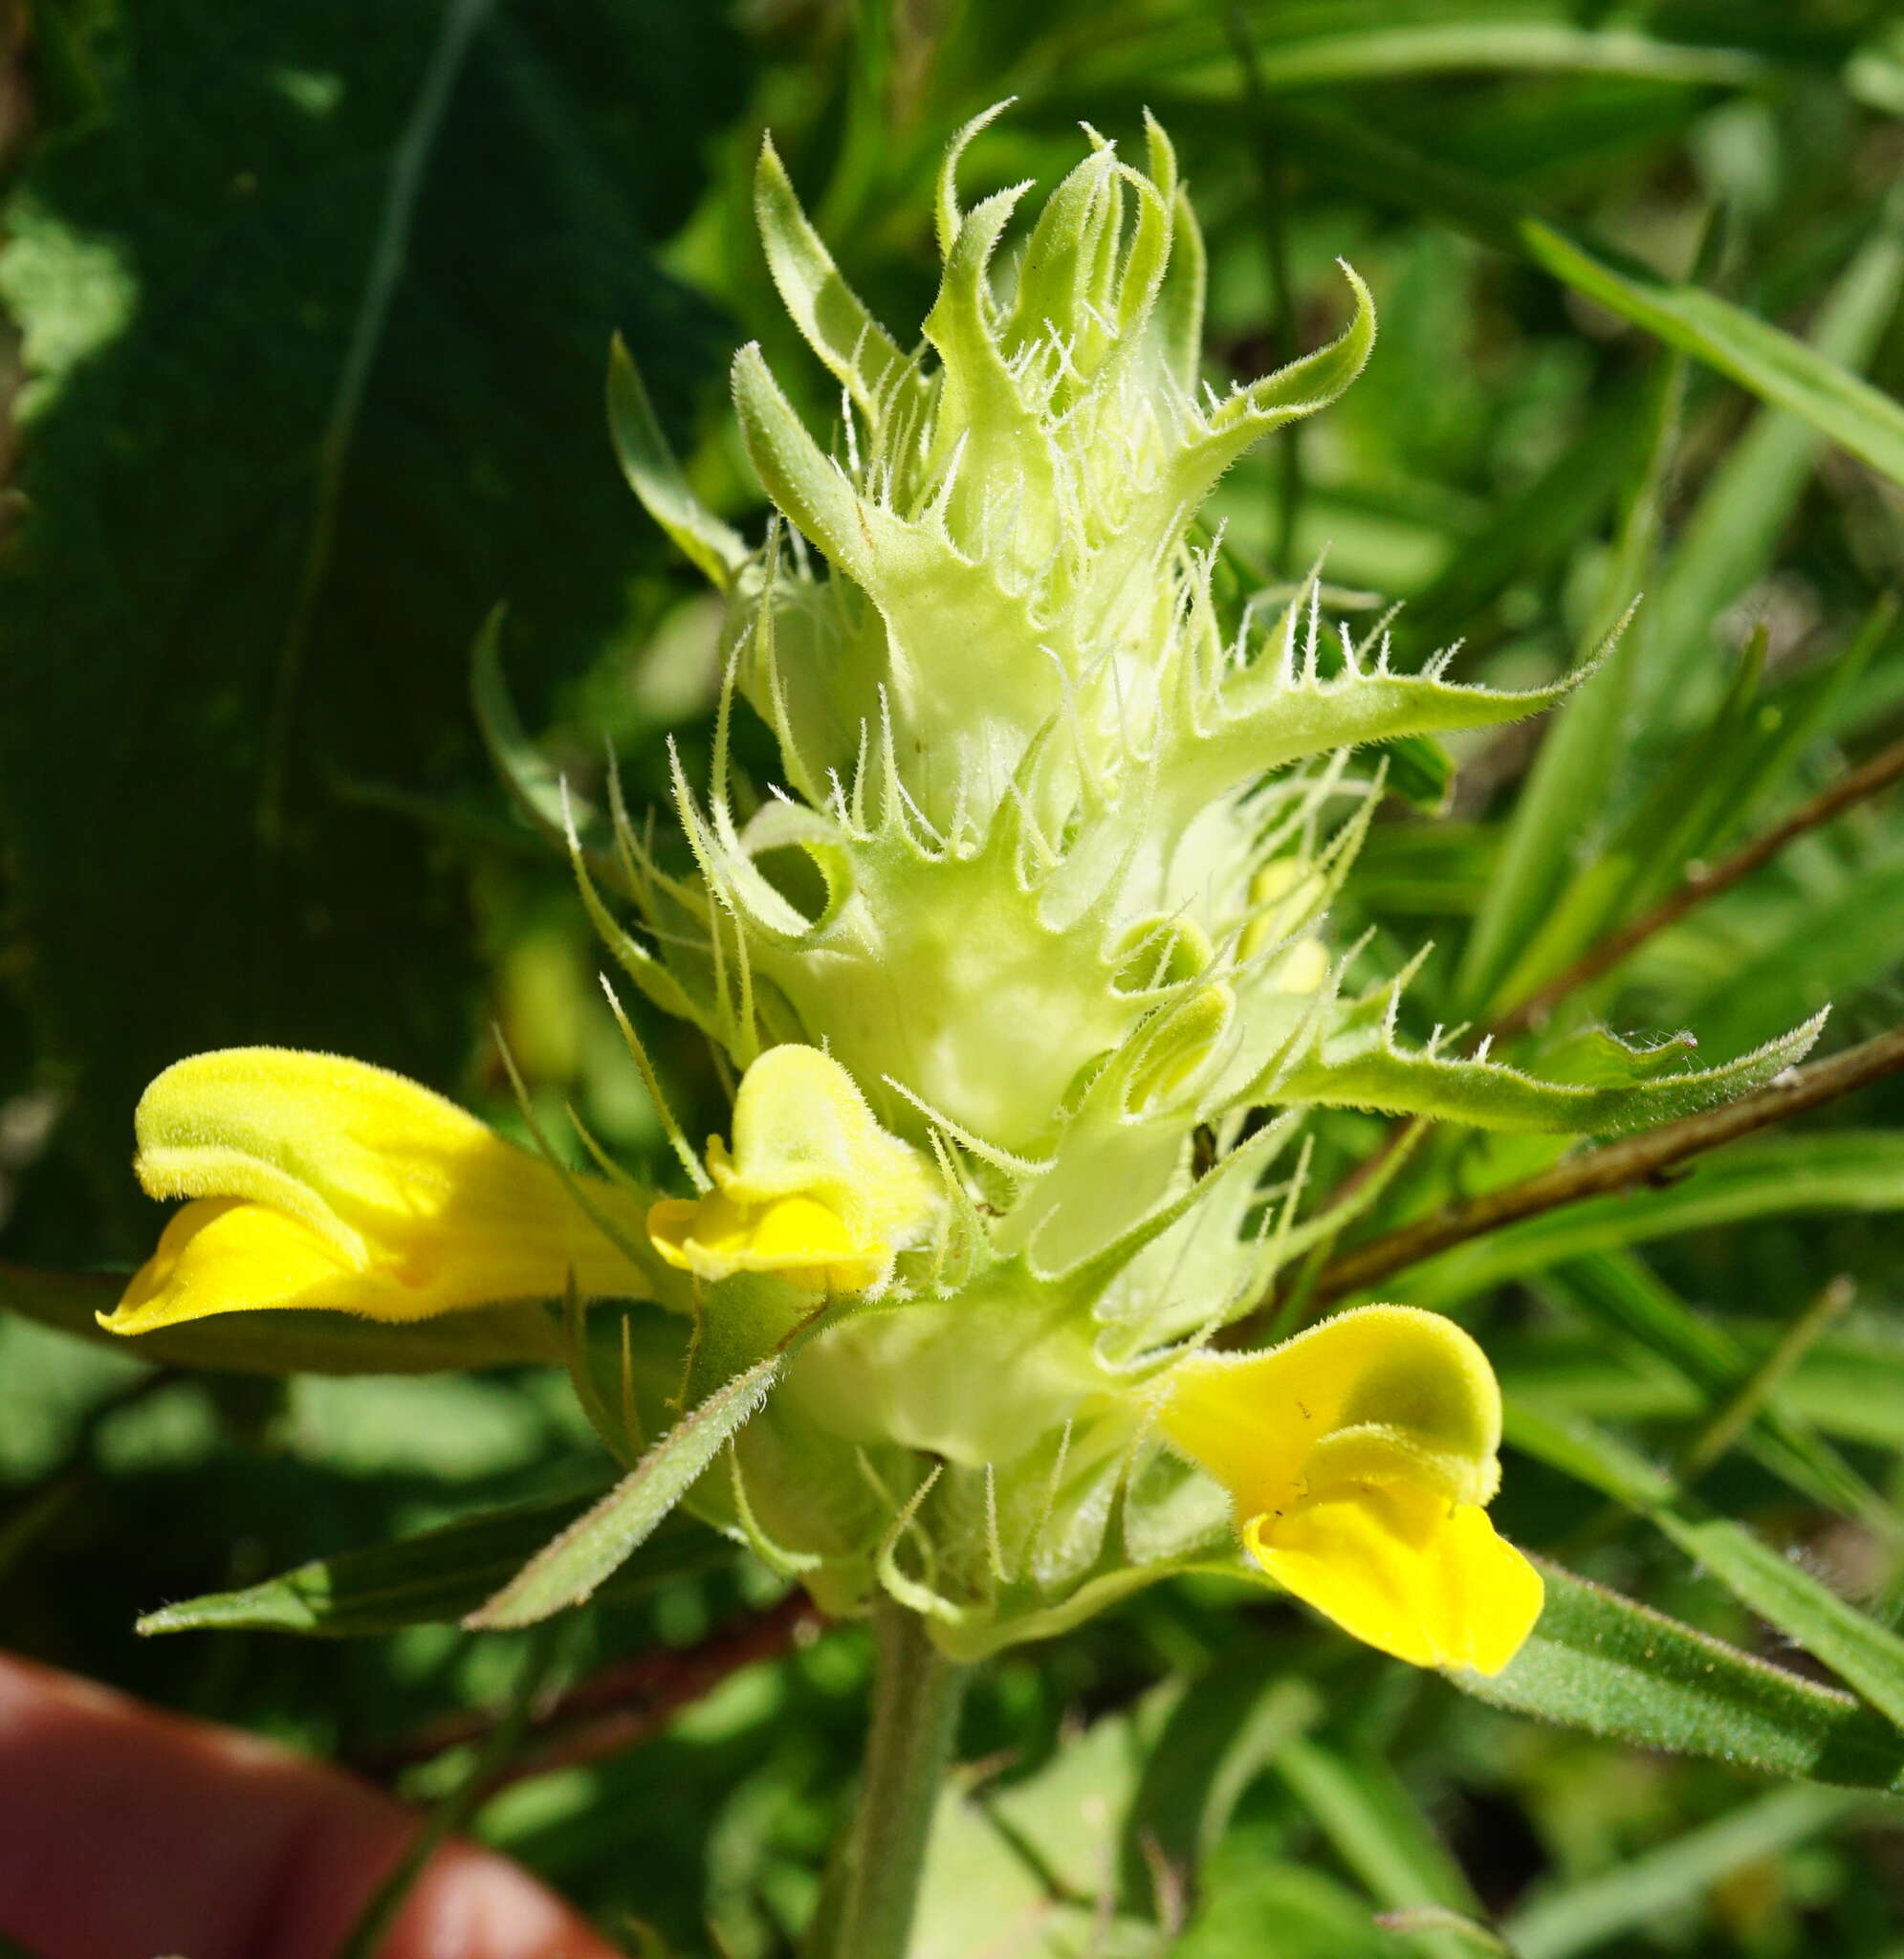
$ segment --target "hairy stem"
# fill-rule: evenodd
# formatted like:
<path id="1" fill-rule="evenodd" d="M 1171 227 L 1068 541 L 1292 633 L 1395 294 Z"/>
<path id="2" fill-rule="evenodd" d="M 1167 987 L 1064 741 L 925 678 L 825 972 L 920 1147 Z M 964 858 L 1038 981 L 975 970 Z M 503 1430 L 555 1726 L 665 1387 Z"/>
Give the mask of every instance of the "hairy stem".
<path id="1" fill-rule="evenodd" d="M 803 1592 L 797 1591 L 771 1607 L 722 1625 L 689 1648 L 656 1645 L 601 1669 L 559 1694 L 536 1703 L 518 1751 L 498 1769 L 491 1789 L 550 1770 L 606 1759 L 644 1745 L 665 1729 L 670 1720 L 743 1667 L 776 1661 L 797 1642 L 820 1633 L 824 1618 Z M 402 1770 L 457 1748 L 480 1742 L 493 1730 L 499 1717 L 480 1711 L 451 1715 L 425 1724 L 377 1750 L 356 1756 L 353 1767 L 387 1781 Z"/>
<path id="2" fill-rule="evenodd" d="M 884 1600 L 874 1614 L 877 1652 L 872 1715 L 855 1822 L 807 1945 L 810 1959 L 903 1959 L 908 1948 L 935 1805 L 951 1753 L 965 1680 L 965 1671 L 933 1647 L 921 1616 Z"/>

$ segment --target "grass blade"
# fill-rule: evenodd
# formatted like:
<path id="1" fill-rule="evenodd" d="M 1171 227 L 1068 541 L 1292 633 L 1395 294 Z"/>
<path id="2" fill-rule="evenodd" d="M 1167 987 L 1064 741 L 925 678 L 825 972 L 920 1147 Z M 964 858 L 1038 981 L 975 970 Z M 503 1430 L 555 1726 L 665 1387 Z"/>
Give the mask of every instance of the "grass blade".
<path id="1" fill-rule="evenodd" d="M 1839 1791 L 1801 1787 L 1767 1794 L 1649 1854 L 1543 1898 L 1509 1921 L 1505 1933 L 1518 1959 L 1566 1959 L 1650 1926 L 1705 1893 L 1727 1874 L 1776 1854 L 1831 1826 L 1868 1799 Z"/>

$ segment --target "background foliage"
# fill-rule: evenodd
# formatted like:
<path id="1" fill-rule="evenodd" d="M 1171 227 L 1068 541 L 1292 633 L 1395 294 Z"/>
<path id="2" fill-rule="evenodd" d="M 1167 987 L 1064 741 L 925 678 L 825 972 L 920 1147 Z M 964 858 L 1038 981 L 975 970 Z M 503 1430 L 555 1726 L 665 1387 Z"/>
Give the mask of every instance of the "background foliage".
<path id="1" fill-rule="evenodd" d="M 760 510 L 722 407 L 725 354 L 749 337 L 825 412 L 758 261 L 746 186 L 768 123 L 846 273 L 888 320 L 916 320 L 932 292 L 928 186 L 949 129 L 1003 94 L 1020 105 L 974 153 L 987 187 L 1069 160 L 1077 118 L 1128 141 L 1147 102 L 1176 137 L 1212 245 L 1211 377 L 1247 377 L 1334 331 L 1346 255 L 1383 309 L 1375 360 L 1343 405 L 1239 466 L 1221 495 L 1239 594 L 1325 562 L 1347 605 L 1406 599 L 1397 640 L 1417 655 L 1464 634 L 1463 672 L 1523 687 L 1565 668 L 1647 593 L 1609 667 L 1558 718 L 1466 748 L 1443 819 L 1391 799 L 1347 895 L 1392 961 L 1436 942 L 1411 1002 L 1426 1023 L 1498 1022 L 1611 934 L 1904 735 L 1904 640 L 1884 599 L 1903 579 L 1904 27 L 1880 0 L 1780 5 L 925 0 L 680 8 L 660 0 L 335 0 L 289 9 L 80 0 L 34 8 L 13 54 L 2 294 L 12 317 L 13 436 L 0 699 L 0 1181 L 5 1256 L 43 1273 L 124 1266 L 156 1229 L 126 1165 L 138 1090 L 177 1054 L 242 1040 L 333 1047 L 414 1072 L 512 1123 L 488 1026 L 500 1023 L 552 1115 L 568 1100 L 634 1162 L 657 1142 L 592 976 L 597 956 L 563 870 L 499 788 L 468 698 L 468 648 L 488 607 L 506 599 L 509 685 L 542 754 L 589 784 L 611 740 L 639 797 L 665 782 L 664 736 L 705 746 L 716 649 L 708 606 L 618 484 L 600 393 L 609 335 L 627 338 L 704 495 L 749 525 Z M 1797 1777 L 1844 1773 L 1789 1694 L 1732 1751 L 1772 1774 L 1532 1725 L 1216 1584 L 1161 1588 L 983 1677 L 926 1903 L 921 1952 L 1139 1953 L 1280 1958 L 1492 1950 L 1476 1919 L 1524 1959 L 1581 1953 L 1904 1954 L 1904 1835 L 1885 1799 Z M 1502 1528 L 1589 1575 L 1806 1676 L 1843 1680 L 1897 1723 L 1904 1376 L 1894 1216 L 1904 1193 L 1894 1081 L 1730 1147 L 1672 1180 L 1558 1210 L 1414 1266 L 1383 1290 L 1461 1314 L 1496 1356 L 1512 1406 Z M 455 1771 L 425 1725 L 495 1700 L 515 1647 L 436 1624 L 469 1601 L 363 1592 L 345 1625 L 337 1573 L 172 1639 L 137 1640 L 136 1614 L 511 1500 L 567 1503 L 609 1472 L 558 1371 L 340 1377 L 161 1371 L 14 1317 L 0 1322 L 0 1638 L 165 1702 L 317 1748 L 427 1794 Z M 812 1630 L 766 1581 L 684 1529 L 565 1634 L 576 1676 L 642 1654 L 649 1734 L 602 1760 L 524 1764 L 479 1826 L 615 1928 L 640 1918 L 680 1953 L 786 1951 L 845 1811 L 868 1657 L 855 1629 Z M 1904 825 L 1894 788 L 1809 829 L 1536 1022 L 1537 1048 L 1594 1017 L 1627 1033 L 1693 1030 L 1707 1062 L 1740 1053 L 1831 1001 L 1828 1052 L 1897 1022 Z M 1556 1146 L 1439 1129 L 1404 1162 L 1367 1236 L 1544 1166 Z M 1384 1124 L 1344 1114 L 1321 1132 L 1325 1184 L 1380 1144 Z M 713 1127 L 712 1077 L 672 1035 L 669 1086 Z M 91 1296 L 15 1271 L 7 1297 L 45 1318 Z M 367 1636 L 333 1644 L 237 1627 L 271 1616 Z M 1855 1779 L 1896 1788 L 1904 1742 Z"/>

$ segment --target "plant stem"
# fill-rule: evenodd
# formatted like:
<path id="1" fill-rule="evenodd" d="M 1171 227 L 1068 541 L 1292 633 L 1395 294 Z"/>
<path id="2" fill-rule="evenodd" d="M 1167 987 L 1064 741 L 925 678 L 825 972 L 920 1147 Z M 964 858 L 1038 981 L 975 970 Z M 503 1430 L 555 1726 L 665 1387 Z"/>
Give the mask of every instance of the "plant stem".
<path id="1" fill-rule="evenodd" d="M 1904 739 L 1894 742 L 1714 868 L 1688 872 L 1680 886 L 1665 899 L 1606 938 L 1562 974 L 1495 1021 L 1492 1030 L 1500 1037 L 1541 1025 L 1558 1002 L 1611 970 L 1649 939 L 1696 907 L 1728 890 L 1773 858 L 1791 841 L 1830 822 L 1843 811 L 1873 796 L 1904 776 Z"/>
<path id="2" fill-rule="evenodd" d="M 364 1904 L 334 1955 L 334 1959 L 375 1959 L 423 1870 L 436 1851 L 482 1808 L 498 1772 L 508 1763 L 529 1724 L 536 1697 L 554 1661 L 563 1621 L 550 1618 L 537 1627 L 526 1643 L 503 1719 L 486 1736 L 461 1778 L 420 1822 L 398 1860 Z"/>
<path id="3" fill-rule="evenodd" d="M 804 1593 L 797 1591 L 776 1605 L 723 1625 L 687 1649 L 657 1645 L 605 1667 L 534 1708 L 518 1752 L 491 1778 L 490 1789 L 554 1769 L 608 1758 L 646 1743 L 673 1717 L 743 1667 L 778 1659 L 793 1643 L 820 1631 L 825 1620 Z M 480 1743 L 503 1717 L 481 1711 L 448 1716 L 426 1724 L 385 1747 L 356 1758 L 352 1767 L 385 1780 L 412 1764 L 431 1759 L 451 1748 Z"/>
<path id="4" fill-rule="evenodd" d="M 1617 1191 L 1660 1176 L 1674 1165 L 1904 1068 L 1904 1028 L 1897 1028 L 1818 1064 L 1786 1071 L 1764 1088 L 1731 1103 L 1572 1157 L 1521 1182 L 1505 1185 L 1395 1229 L 1335 1259 L 1319 1275 L 1309 1296 L 1312 1308 L 1349 1296 L 1455 1245 L 1559 1206 Z"/>
<path id="5" fill-rule="evenodd" d="M 884 1599 L 873 1613 L 877 1650 L 872 1712 L 856 1818 L 839 1868 L 815 1927 L 824 1943 L 808 1943 L 812 1959 L 903 1959 L 908 1948 L 935 1806 L 952 1745 L 966 1672 L 933 1647 L 921 1616 Z"/>

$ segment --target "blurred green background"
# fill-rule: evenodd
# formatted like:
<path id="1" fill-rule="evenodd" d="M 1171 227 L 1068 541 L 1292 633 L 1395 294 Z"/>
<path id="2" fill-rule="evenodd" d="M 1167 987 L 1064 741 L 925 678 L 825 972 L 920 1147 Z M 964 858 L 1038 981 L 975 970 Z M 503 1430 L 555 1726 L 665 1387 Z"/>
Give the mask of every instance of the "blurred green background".
<path id="1" fill-rule="evenodd" d="M 552 1117 L 568 1102 L 636 1168 L 660 1140 L 593 979 L 600 957 L 562 865 L 500 787 L 469 697 L 470 644 L 499 601 L 514 700 L 541 753 L 588 786 L 612 744 L 636 803 L 663 799 L 670 736 L 697 773 L 710 733 L 718 616 L 620 484 L 601 401 L 609 337 L 624 335 L 706 497 L 753 531 L 763 512 L 723 409 L 726 358 L 754 338 L 818 419 L 827 395 L 777 304 L 751 228 L 751 162 L 768 126 L 846 274 L 905 340 L 931 299 L 930 176 L 954 125 L 1007 94 L 1019 103 L 973 151 L 974 185 L 1057 178 L 1085 121 L 1128 143 L 1148 104 L 1176 140 L 1212 251 L 1209 376 L 1220 389 L 1333 333 L 1350 258 L 1381 308 L 1376 356 L 1345 403 L 1238 466 L 1218 498 L 1237 598 L 1318 561 L 1353 618 L 1396 599 L 1405 659 L 1463 638 L 1462 673 L 1528 686 L 1573 663 L 1645 591 L 1622 650 L 1565 721 L 1470 744 L 1441 817 L 1391 799 L 1351 885 L 1345 935 L 1371 925 L 1390 963 L 1436 942 L 1411 1005 L 1425 1024 L 1495 1016 L 1674 887 L 1904 736 L 1904 639 L 1882 601 L 1904 581 L 1904 442 L 1820 375 L 1904 384 L 1904 16 L 1881 0 L 1568 5 L 1473 0 L 316 0 L 292 8 L 70 0 L 13 19 L 0 113 L 8 183 L 0 269 L 11 420 L 0 601 L 0 1258 L 46 1271 L 126 1267 L 158 1228 L 128 1167 L 138 1091 L 172 1058 L 233 1042 L 329 1047 L 408 1071 L 514 1126 L 492 1026 L 500 1026 Z M 1378 1927 L 1377 1910 L 1433 1904 L 1496 1921 L 1514 1953 L 1904 1956 L 1904 1833 L 1895 1805 L 1533 1727 L 1344 1642 L 1285 1608 L 1169 1586 L 985 1674 L 961 1746 L 985 1770 L 942 1848 L 920 1953 L 1307 1958 L 1489 1949 L 1447 1926 Z M 180 1706 L 374 1767 L 422 1723 L 494 1697 L 514 1647 L 429 1626 L 338 1644 L 231 1631 L 137 1640 L 136 1614 L 492 1503 L 588 1488 L 609 1471 L 558 1373 L 351 1378 L 171 1376 L 15 1318 L 0 1320 L 0 1640 Z M 1391 1288 L 1477 1326 L 1521 1407 L 1601 1423 L 1672 1463 L 1835 1278 L 1852 1297 L 1701 1488 L 1882 1622 L 1897 1622 L 1904 1376 L 1895 1082 L 1734 1148 L 1690 1178 L 1461 1246 Z M 785 1953 L 846 1811 L 868 1658 L 857 1631 L 836 1628 L 732 1677 L 636 1749 L 515 1782 L 481 1827 L 617 1931 L 641 1919 L 678 1953 Z M 1648 943 L 1567 1010 L 1730 1057 L 1832 1002 L 1827 1052 L 1896 1023 L 1904 933 L 1904 811 L 1871 797 Z M 1660 1539 L 1530 1453 L 1510 1449 L 1499 1517 L 1511 1535 L 1780 1662 L 1810 1666 Z M 775 1592 L 725 1556 L 571 1625 L 568 1665 L 694 1645 Z M 1742 387 L 1734 311 L 1684 360 L 1561 259 L 1556 236 L 1656 281 L 1681 341 L 1706 329 L 1681 280 L 1812 342 L 1830 363 Z M 1387 1199 L 1390 1223 L 1547 1161 L 1551 1147 L 1437 1134 Z M 691 1132 L 719 1118 L 708 1059 L 666 1026 L 648 1029 Z M 1351 1168 L 1384 1125 L 1343 1115 L 1322 1133 L 1324 1171 Z"/>

